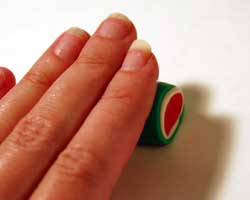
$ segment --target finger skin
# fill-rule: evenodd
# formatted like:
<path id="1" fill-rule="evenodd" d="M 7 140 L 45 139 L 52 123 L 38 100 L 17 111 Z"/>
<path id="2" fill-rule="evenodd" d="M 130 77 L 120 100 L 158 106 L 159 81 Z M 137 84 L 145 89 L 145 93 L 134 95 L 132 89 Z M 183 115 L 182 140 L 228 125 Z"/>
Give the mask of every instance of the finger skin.
<path id="1" fill-rule="evenodd" d="M 103 96 L 90 114 L 81 128 L 67 147 L 60 155 L 41 183 L 31 198 L 32 200 L 51 199 L 78 200 L 82 199 L 95 200 L 97 199 L 108 200 L 110 196 L 112 189 L 120 174 L 124 166 L 131 154 L 136 144 L 152 105 L 156 89 L 156 82 L 158 75 L 158 66 L 154 56 L 151 54 L 146 56 L 142 56 L 144 60 L 148 60 L 144 66 L 134 71 L 125 71 L 122 69 L 117 73 L 109 85 Z M 143 63 L 134 61 L 135 56 L 132 60 L 130 52 L 124 62 L 130 65 Z"/>
<path id="2" fill-rule="evenodd" d="M 119 68 L 130 45 L 137 35 L 134 26 L 129 22 L 125 22 L 121 20 L 113 18 L 109 18 L 104 21 L 98 29 L 94 36 L 90 38 L 84 47 L 80 56 L 70 68 L 61 76 L 57 80 L 44 95 L 36 105 L 17 125 L 13 131 L 0 147 L 0 180 L 5 180 L 0 187 L 4 188 L 0 192 L 0 199 L 18 199 L 25 198 L 34 188 L 50 165 L 76 132 L 89 112 L 101 96 L 108 83 Z M 11 177 L 6 175 L 14 172 L 16 173 Z M 15 187 L 15 193 L 10 189 Z"/>
<path id="3" fill-rule="evenodd" d="M 8 69 L 4 67 L 0 67 L 0 99 L 13 87 L 15 86 L 16 82 L 16 80 L 14 74 Z"/>
<path id="4" fill-rule="evenodd" d="M 54 81 L 71 65 L 78 56 L 82 48 L 88 39 L 89 38 L 88 34 L 84 31 L 79 29 L 74 28 L 67 31 L 60 36 L 48 49 L 34 65 L 30 70 L 18 84 L 6 95 L 1 99 L 0 106 L 0 144 L 12 130 L 16 124 L 24 115 L 28 113 Z M 58 45 L 65 45 L 65 40 L 69 41 L 66 50 L 62 51 L 63 50 L 58 49 Z M 68 55 L 65 55 L 65 51 L 67 51 Z"/>

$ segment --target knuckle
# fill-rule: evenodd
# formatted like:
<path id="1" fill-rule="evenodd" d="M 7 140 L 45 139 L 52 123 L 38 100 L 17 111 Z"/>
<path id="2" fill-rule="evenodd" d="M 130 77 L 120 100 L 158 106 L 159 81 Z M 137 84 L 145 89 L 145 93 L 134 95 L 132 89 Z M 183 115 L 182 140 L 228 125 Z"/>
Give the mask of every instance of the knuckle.
<path id="1" fill-rule="evenodd" d="M 39 116 L 35 116 L 37 117 L 26 117 L 20 121 L 20 122 L 16 127 L 13 132 L 13 133 L 10 138 L 11 144 L 12 144 L 16 147 L 27 148 L 27 149 L 42 148 L 51 145 L 51 140 L 50 136 L 54 134 L 50 134 L 52 126 L 52 121 L 43 117 Z"/>
<path id="2" fill-rule="evenodd" d="M 32 70 L 30 71 L 24 76 L 24 80 L 31 82 L 32 84 L 42 86 L 47 88 L 48 87 L 52 84 L 52 80 L 50 80 L 49 76 L 44 72 L 36 70 Z"/>
<path id="3" fill-rule="evenodd" d="M 90 67 L 95 67 L 93 68 L 99 67 L 103 68 L 104 67 L 108 67 L 110 62 L 109 61 L 107 58 L 107 56 L 101 55 L 92 54 L 88 53 L 84 53 L 86 54 L 82 54 L 76 61 L 76 63 L 81 65 L 82 64 L 86 65 Z"/>
<path id="4" fill-rule="evenodd" d="M 104 94 L 103 96 L 100 100 L 100 101 L 104 101 L 119 102 L 125 104 L 132 104 L 130 103 L 134 100 L 135 96 L 131 90 L 127 89 L 117 88 L 116 90 L 115 88 L 109 91 L 109 92 Z"/>
<path id="5" fill-rule="evenodd" d="M 102 159 L 98 156 L 92 152 L 81 147 L 69 147 L 63 152 L 62 152 L 57 161 L 55 164 L 57 169 L 57 171 L 60 175 L 72 178 L 79 178 L 86 182 L 90 184 L 96 185 L 98 177 L 106 167 L 106 164 L 103 159 Z"/>

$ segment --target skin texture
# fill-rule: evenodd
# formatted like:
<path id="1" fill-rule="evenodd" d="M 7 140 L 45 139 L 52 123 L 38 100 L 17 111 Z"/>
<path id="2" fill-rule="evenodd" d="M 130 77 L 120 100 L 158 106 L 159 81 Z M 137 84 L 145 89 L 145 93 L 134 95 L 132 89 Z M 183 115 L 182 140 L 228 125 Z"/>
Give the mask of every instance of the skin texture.
<path id="1" fill-rule="evenodd" d="M 91 37 L 83 30 L 75 28 L 65 32 L 55 41 L 19 83 L 8 92 L 9 89 L 3 90 L 0 103 L 0 199 L 11 200 L 30 199 L 34 200 L 43 199 L 86 199 L 90 200 L 103 199 L 109 199 L 112 189 L 135 147 L 153 102 L 158 74 L 158 65 L 155 57 L 146 43 L 142 41 L 136 41 L 136 28 L 128 18 L 120 14 L 114 14 L 103 21 Z"/>

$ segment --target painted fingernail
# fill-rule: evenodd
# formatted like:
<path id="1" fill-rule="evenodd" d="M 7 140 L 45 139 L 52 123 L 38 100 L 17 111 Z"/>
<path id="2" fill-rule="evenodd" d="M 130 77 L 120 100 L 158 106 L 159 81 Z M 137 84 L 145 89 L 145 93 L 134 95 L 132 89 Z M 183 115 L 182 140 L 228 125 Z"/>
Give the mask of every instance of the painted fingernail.
<path id="1" fill-rule="evenodd" d="M 147 62 L 150 57 L 151 53 L 151 48 L 149 44 L 146 41 L 142 40 L 135 40 L 130 47 L 126 57 L 122 65 L 122 70 L 136 70 L 143 67 Z"/>
<path id="2" fill-rule="evenodd" d="M 3 87 L 5 83 L 6 78 L 5 75 L 4 70 L 0 68 L 0 89 L 3 88 Z"/>
<path id="3" fill-rule="evenodd" d="M 78 56 L 83 46 L 84 41 L 86 41 L 89 36 L 88 35 L 85 31 L 79 28 L 78 28 L 75 27 L 71 28 L 62 35 L 59 39 L 54 49 L 54 51 L 55 55 L 65 61 L 70 62 L 74 61 Z"/>
<path id="4" fill-rule="evenodd" d="M 120 13 L 113 13 L 101 24 L 96 33 L 96 35 L 98 35 L 107 38 L 118 39 L 122 39 L 127 36 L 130 32 L 132 28 L 132 24 L 130 20 L 124 15 Z"/>

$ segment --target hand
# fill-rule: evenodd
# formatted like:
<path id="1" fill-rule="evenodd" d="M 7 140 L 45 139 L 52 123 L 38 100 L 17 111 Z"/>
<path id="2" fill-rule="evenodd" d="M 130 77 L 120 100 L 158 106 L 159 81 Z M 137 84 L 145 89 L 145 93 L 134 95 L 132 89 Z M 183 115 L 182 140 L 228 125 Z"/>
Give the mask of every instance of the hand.
<path id="1" fill-rule="evenodd" d="M 158 67 L 157 62 L 148 45 L 142 41 L 136 41 L 132 44 L 136 37 L 136 31 L 134 26 L 124 15 L 114 14 L 104 20 L 91 38 L 84 30 L 77 28 L 72 28 L 62 34 L 47 50 L 18 84 L 5 94 L 14 84 L 14 79 L 9 71 L 0 69 L 5 78 L 0 80 L 7 85 L 4 89 L 0 89 L 1 98 L 0 105 L 0 200 L 18 200 L 22 199 L 43 200 L 49 199 L 54 200 L 75 200 L 79 199 L 96 200 L 104 200 L 109 199 L 113 187 L 136 145 L 139 137 L 151 108 L 156 90 L 156 82 L 158 75 Z"/>

